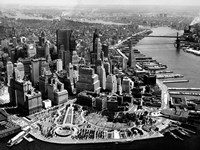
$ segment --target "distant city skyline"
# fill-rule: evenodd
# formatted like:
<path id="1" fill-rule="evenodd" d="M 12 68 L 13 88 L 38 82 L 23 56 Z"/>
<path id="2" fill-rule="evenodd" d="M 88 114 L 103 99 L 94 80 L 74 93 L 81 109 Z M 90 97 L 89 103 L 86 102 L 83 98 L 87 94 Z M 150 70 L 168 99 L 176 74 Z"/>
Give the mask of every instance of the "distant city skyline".
<path id="1" fill-rule="evenodd" d="M 191 5 L 200 6 L 200 1 L 198 0 L 113 0 L 115 1 L 111 0 L 7 0 L 3 1 L 0 1 L 0 4 L 7 4 L 32 5 L 43 5 L 41 6 L 50 5 L 56 5 L 54 6 L 62 5 L 60 6 L 66 5 L 70 6 L 83 5 L 186 5 L 184 6 Z"/>

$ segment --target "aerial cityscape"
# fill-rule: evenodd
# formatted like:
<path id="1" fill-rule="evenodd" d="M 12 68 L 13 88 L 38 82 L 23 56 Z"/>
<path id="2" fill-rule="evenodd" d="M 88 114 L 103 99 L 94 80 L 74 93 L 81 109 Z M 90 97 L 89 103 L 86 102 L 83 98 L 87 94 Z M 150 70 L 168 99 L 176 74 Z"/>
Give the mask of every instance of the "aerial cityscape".
<path id="1" fill-rule="evenodd" d="M 159 1 L 155 0 L 126 0 L 122 1 L 100 0 L 77 0 L 73 1 L 65 0 L 34 0 L 30 1 L 20 0 L 7 0 L 0 3 L 0 140 L 0 150 L 12 149 L 16 150 L 29 149 L 34 150 L 69 149 L 80 150 L 93 149 L 97 150 L 108 149 L 136 149 L 140 150 L 147 149 L 179 149 L 196 150 L 200 148 L 200 82 L 199 78 L 200 70 L 200 3 L 196 0 Z"/>

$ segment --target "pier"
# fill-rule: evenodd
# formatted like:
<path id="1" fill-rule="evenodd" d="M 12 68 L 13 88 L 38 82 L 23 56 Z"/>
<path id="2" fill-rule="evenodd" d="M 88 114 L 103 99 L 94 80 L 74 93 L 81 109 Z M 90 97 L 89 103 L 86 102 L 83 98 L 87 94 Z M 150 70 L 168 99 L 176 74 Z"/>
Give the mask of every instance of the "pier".
<path id="1" fill-rule="evenodd" d="M 200 91 L 200 88 L 185 88 L 173 87 L 169 87 L 168 90 L 179 91 Z"/>
<path id="2" fill-rule="evenodd" d="M 157 71 L 156 74 L 164 74 L 169 73 L 173 73 L 173 71 L 167 71 L 163 70 L 165 71 Z"/>
<path id="3" fill-rule="evenodd" d="M 170 95 L 182 95 L 195 96 L 200 96 L 200 93 L 196 93 L 188 92 L 169 92 Z"/>
<path id="4" fill-rule="evenodd" d="M 160 74 L 158 74 L 156 75 L 158 79 L 162 79 L 173 78 L 183 78 L 184 76 L 180 74 L 164 74 L 166 75 Z"/>
<path id="5" fill-rule="evenodd" d="M 162 82 L 166 84 L 169 83 L 180 83 L 189 82 L 189 80 L 165 80 Z"/>

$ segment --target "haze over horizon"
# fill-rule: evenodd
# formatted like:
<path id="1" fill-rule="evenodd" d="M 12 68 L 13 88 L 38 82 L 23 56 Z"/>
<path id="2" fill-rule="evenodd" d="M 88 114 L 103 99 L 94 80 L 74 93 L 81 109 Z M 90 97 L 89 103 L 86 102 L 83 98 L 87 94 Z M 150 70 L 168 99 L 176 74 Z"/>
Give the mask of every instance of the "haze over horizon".
<path id="1" fill-rule="evenodd" d="M 169 5 L 167 6 L 174 5 L 179 5 L 186 6 L 190 5 L 191 6 L 200 6 L 200 1 L 198 0 L 114 0 L 116 1 L 110 0 L 41 0 L 3 0 L 5 1 L 0 1 L 0 4 L 9 4 L 28 5 L 37 5 L 46 6 L 44 5 L 50 6 L 48 5 L 55 6 L 61 6 L 66 5 L 70 6 L 83 5 Z"/>

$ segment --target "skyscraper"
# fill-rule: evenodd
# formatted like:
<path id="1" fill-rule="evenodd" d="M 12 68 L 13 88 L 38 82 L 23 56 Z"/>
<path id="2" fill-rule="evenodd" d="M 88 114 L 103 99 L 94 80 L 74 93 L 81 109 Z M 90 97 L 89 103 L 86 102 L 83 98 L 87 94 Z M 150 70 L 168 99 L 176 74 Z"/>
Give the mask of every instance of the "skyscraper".
<path id="1" fill-rule="evenodd" d="M 63 70 L 63 63 L 61 59 L 57 59 L 56 64 L 56 70 L 59 71 Z"/>
<path id="2" fill-rule="evenodd" d="M 80 67 L 79 70 L 79 81 L 77 83 L 77 92 L 81 92 L 85 90 L 94 92 L 99 93 L 100 91 L 100 83 L 98 79 L 98 75 L 93 72 L 95 71 L 91 68 Z"/>
<path id="3" fill-rule="evenodd" d="M 33 59 L 31 62 L 31 80 L 34 86 L 36 85 L 36 84 L 39 80 L 39 60 L 37 59 Z"/>
<path id="4" fill-rule="evenodd" d="M 31 44 L 33 43 L 27 45 L 28 49 L 27 51 L 28 53 L 28 57 L 32 57 L 36 55 L 36 49 L 35 44 Z"/>
<path id="5" fill-rule="evenodd" d="M 96 38 L 95 41 L 94 49 L 95 57 L 96 57 L 95 60 L 96 61 L 101 59 L 101 54 L 102 46 L 100 40 L 100 38 Z"/>
<path id="6" fill-rule="evenodd" d="M 8 86 L 10 86 L 10 80 L 13 76 L 13 63 L 10 61 L 8 61 L 7 64 L 6 68 L 7 66 L 7 74 Z"/>
<path id="7" fill-rule="evenodd" d="M 15 79 L 19 81 L 23 81 L 25 74 L 24 69 L 24 65 L 20 62 L 19 62 L 15 64 L 15 69 L 14 67 L 15 73 Z"/>
<path id="8" fill-rule="evenodd" d="M 68 29 L 64 29 L 60 30 L 60 29 L 56 31 L 57 43 L 58 50 L 60 50 L 60 46 L 63 45 L 64 45 L 64 49 L 67 50 L 71 51 L 70 50 L 70 40 L 72 32 L 73 31 Z"/>
<path id="9" fill-rule="evenodd" d="M 93 35 L 93 53 L 95 50 L 95 44 L 96 38 L 99 38 L 99 34 L 97 29 L 95 29 L 95 31 Z"/>
<path id="10" fill-rule="evenodd" d="M 70 62 L 72 62 L 72 56 L 73 52 L 76 48 L 76 41 L 72 30 L 62 29 L 64 30 L 58 30 L 56 31 L 57 39 L 57 45 L 59 52 L 58 50 L 59 58 L 61 58 L 62 59 L 64 67 L 64 68 L 66 71 L 68 67 Z M 63 48 L 62 46 L 63 44 Z"/>
<path id="11" fill-rule="evenodd" d="M 97 74 L 99 75 L 100 85 L 103 90 L 107 89 L 106 88 L 106 74 L 105 69 L 103 65 L 102 63 L 102 65 L 97 67 Z"/>
<path id="12" fill-rule="evenodd" d="M 102 50 L 104 53 L 104 57 L 108 57 L 108 45 L 103 44 L 102 46 Z"/>
<path id="13" fill-rule="evenodd" d="M 128 64 L 131 68 L 135 68 L 136 62 L 134 55 L 134 51 L 132 47 L 132 41 L 130 41 L 129 46 L 130 51 L 129 52 Z"/>
<path id="14" fill-rule="evenodd" d="M 50 45 L 49 41 L 46 41 L 44 45 L 45 51 L 45 57 L 47 60 L 50 54 Z"/>
<path id="15" fill-rule="evenodd" d="M 110 91 L 112 93 L 116 93 L 117 91 L 117 80 L 115 75 L 111 74 L 110 73 L 107 77 L 106 82 L 106 89 Z"/>
<path id="16" fill-rule="evenodd" d="M 49 78 L 48 91 L 48 99 L 50 99 L 51 100 L 53 104 L 57 105 L 65 102 L 68 100 L 68 91 L 64 89 L 64 84 L 60 82 L 56 75 L 54 74 L 53 73 L 52 77 Z"/>

